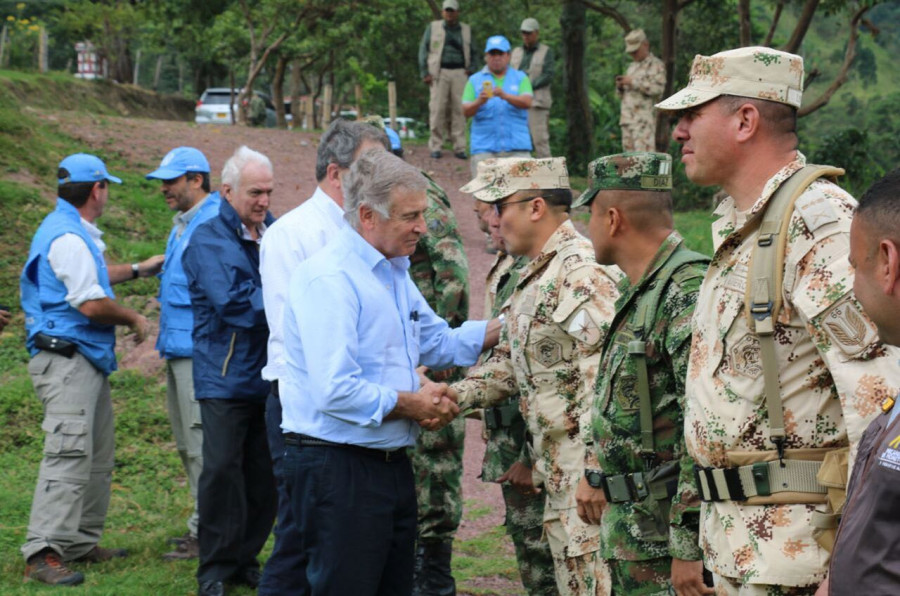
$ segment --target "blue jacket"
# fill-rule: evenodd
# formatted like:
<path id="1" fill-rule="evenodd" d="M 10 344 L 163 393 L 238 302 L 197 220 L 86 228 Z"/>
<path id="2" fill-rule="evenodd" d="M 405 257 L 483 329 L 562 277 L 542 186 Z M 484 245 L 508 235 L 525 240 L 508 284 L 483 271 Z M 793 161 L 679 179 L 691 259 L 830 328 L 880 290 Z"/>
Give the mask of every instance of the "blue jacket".
<path id="1" fill-rule="evenodd" d="M 180 237 L 176 237 L 177 225 L 170 233 L 166 248 L 164 269 L 159 276 L 161 280 L 159 295 L 160 308 L 159 329 L 156 347 L 162 357 L 166 359 L 191 357 L 193 346 L 191 337 L 193 328 L 193 318 L 187 278 L 182 265 L 182 255 L 195 229 L 200 225 L 218 214 L 221 200 L 218 192 L 212 192 L 205 200 Z"/>
<path id="2" fill-rule="evenodd" d="M 87 245 L 96 266 L 99 284 L 110 299 L 115 298 L 109 279 L 105 261 L 103 255 L 82 225 L 79 211 L 64 199 L 58 198 L 56 209 L 45 217 L 33 238 L 27 261 L 20 278 L 21 303 L 26 316 L 26 346 L 32 357 L 40 351 L 34 345 L 34 335 L 41 333 L 73 342 L 78 345 L 78 351 L 106 376 L 117 369 L 115 353 L 115 326 L 95 323 L 66 301 L 67 290 L 64 284 L 57 278 L 48 261 L 50 247 L 54 240 L 68 232 L 79 236 Z"/>
<path id="3" fill-rule="evenodd" d="M 187 277 L 194 322 L 193 329 L 193 374 L 196 399 L 265 399 L 270 389 L 268 382 L 262 379 L 261 370 L 266 362 L 268 328 L 264 310 L 259 267 L 259 250 L 256 242 L 244 239 L 240 218 L 232 206 L 222 199 L 218 216 L 198 226 L 183 253 L 182 262 Z M 274 222 L 274 217 L 267 213 L 265 222 L 268 227 Z"/>
<path id="4" fill-rule="evenodd" d="M 491 97 L 474 115 L 470 133 L 471 154 L 517 151 L 532 151 L 532 146 L 528 123 L 528 110 L 514 107 L 508 102 L 498 97 Z M 511 68 L 507 68 L 502 87 L 504 91 L 512 95 L 519 95 L 519 85 L 526 76 L 524 72 Z M 482 88 L 484 80 L 493 82 L 493 76 L 486 67 L 468 78 L 478 94 Z"/>

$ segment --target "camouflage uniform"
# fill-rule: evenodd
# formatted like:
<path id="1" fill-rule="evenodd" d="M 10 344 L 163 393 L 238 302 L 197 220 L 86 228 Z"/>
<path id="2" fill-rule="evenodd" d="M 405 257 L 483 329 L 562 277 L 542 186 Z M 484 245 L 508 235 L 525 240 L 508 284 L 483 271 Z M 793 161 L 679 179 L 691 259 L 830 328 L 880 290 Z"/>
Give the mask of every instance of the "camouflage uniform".
<path id="1" fill-rule="evenodd" d="M 683 398 L 690 346 L 691 320 L 700 283 L 706 268 L 703 263 L 688 263 L 675 271 L 651 318 L 652 331 L 647 338 L 647 364 L 652 407 L 656 463 L 675 460 L 681 464 L 677 490 L 671 501 L 665 533 L 658 532 L 653 513 L 660 509 L 652 497 L 643 502 L 610 503 L 603 513 L 601 524 L 601 556 L 610 562 L 616 594 L 669 594 L 671 557 L 699 561 L 698 526 L 699 499 L 694 487 L 693 462 L 686 452 L 683 434 Z M 608 373 L 598 376 L 592 417 L 594 445 L 602 472 L 617 475 L 646 471 L 641 454 L 641 433 L 635 362 L 628 354 L 628 343 L 636 338 L 639 297 L 652 288 L 653 279 L 667 261 L 684 248 L 681 236 L 674 230 L 662 244 L 640 280 L 632 285 L 623 279 L 615 320 L 604 348 L 600 369 Z M 642 571 L 657 577 L 639 576 Z"/>
<path id="2" fill-rule="evenodd" d="M 454 328 L 468 320 L 468 263 L 451 205 L 444 190 L 426 174 L 429 181 L 427 192 L 428 203 L 425 213 L 428 231 L 419 241 L 410 262 L 409 274 L 429 305 Z M 461 482 L 465 419 L 461 416 L 439 431 L 422 431 L 412 454 L 413 468 L 416 476 L 419 538 L 425 540 L 452 540 L 459 524 L 462 512 Z M 461 378 L 465 370 L 454 368 L 448 382 Z"/>
<path id="3" fill-rule="evenodd" d="M 544 496 L 539 493 L 525 494 L 505 482 L 501 487 L 506 509 L 505 523 L 507 533 L 513 542 L 522 583 L 530 596 L 546 595 L 551 596 L 557 593 L 552 557 L 548 543 L 542 540 L 543 532 Z M 485 428 L 486 440 L 481 479 L 485 482 L 496 482 L 517 461 L 531 468 L 533 464 L 526 446 L 526 434 L 525 423 L 518 409 L 518 394 L 503 403 L 516 408 L 508 425 L 490 429 Z M 529 261 L 524 257 L 516 257 L 499 252 L 487 276 L 484 312 L 494 318 L 498 315 L 517 284 L 519 272 Z"/>
<path id="4" fill-rule="evenodd" d="M 656 120 L 653 105 L 663 91 L 666 83 L 665 67 L 662 61 L 650 53 L 644 60 L 631 62 L 625 74 L 632 79 L 629 89 L 618 91 L 621 98 L 620 121 L 623 151 L 655 151 Z"/>
<path id="5" fill-rule="evenodd" d="M 599 557 L 599 526 L 584 524 L 576 514 L 575 489 L 586 467 L 596 468 L 596 455 L 585 447 L 590 430 L 590 390 L 597 372 L 597 359 L 591 357 L 599 349 L 613 315 L 620 272 L 597 265 L 589 242 L 577 232 L 570 221 L 565 221 L 548 239 L 538 256 L 522 269 L 516 286 L 509 300 L 509 313 L 500 343 L 489 359 L 454 386 L 459 393 L 461 407 L 482 407 L 499 404 L 515 394 L 520 394 L 519 406 L 532 437 L 531 452 L 535 485 L 543 485 L 546 496 L 544 527 L 553 555 L 559 594 L 610 594 L 609 575 L 605 564 Z M 527 177 L 530 160 L 517 172 L 508 175 Z"/>
<path id="6" fill-rule="evenodd" d="M 820 178 L 798 198 L 791 213 L 784 262 L 783 307 L 775 324 L 776 348 L 788 449 L 855 447 L 868 422 L 877 414 L 882 399 L 896 395 L 900 381 L 895 364 L 897 352 L 878 343 L 876 330 L 852 294 L 853 270 L 848 262 L 849 228 L 856 200 L 837 186 Z M 686 391 L 685 436 L 689 452 L 699 465 L 721 468 L 732 465 L 741 452 L 758 452 L 771 449 L 758 337 L 749 328 L 744 304 L 750 255 L 760 233 L 747 225 L 762 210 L 778 187 L 806 162 L 799 152 L 796 158 L 767 181 L 760 196 L 748 212 L 737 211 L 732 198 L 726 198 L 715 211 L 721 217 L 712 225 L 715 254 L 698 296 Z M 726 580 L 716 584 L 720 594 L 737 593 L 740 584 L 759 584 L 740 593 L 790 593 L 790 586 L 810 586 L 808 594 L 824 579 L 828 554 L 813 539 L 810 518 L 815 504 L 748 505 L 734 500 L 702 504 L 700 520 L 700 541 L 707 567 Z"/>

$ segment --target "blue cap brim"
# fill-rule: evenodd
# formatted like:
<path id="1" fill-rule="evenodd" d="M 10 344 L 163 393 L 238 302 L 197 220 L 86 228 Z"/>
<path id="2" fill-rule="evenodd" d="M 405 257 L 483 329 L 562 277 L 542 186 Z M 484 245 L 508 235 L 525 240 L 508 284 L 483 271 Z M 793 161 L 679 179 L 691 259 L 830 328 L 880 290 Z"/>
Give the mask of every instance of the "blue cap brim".
<path id="1" fill-rule="evenodd" d="M 106 178 L 108 181 L 119 184 L 122 184 L 122 180 L 119 178 L 111 175 L 107 173 Z"/>
<path id="2" fill-rule="evenodd" d="M 150 179 L 171 180 L 180 177 L 187 172 L 183 170 L 179 170 L 163 168 L 160 168 L 146 175 L 146 179 Z"/>

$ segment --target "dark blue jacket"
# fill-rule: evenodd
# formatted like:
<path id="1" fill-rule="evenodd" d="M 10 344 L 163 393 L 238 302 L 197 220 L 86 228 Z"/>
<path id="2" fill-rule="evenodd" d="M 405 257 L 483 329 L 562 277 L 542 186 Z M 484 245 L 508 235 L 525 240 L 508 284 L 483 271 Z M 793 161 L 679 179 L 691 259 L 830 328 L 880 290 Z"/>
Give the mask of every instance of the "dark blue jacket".
<path id="1" fill-rule="evenodd" d="M 261 378 L 261 370 L 265 364 L 268 328 L 264 310 L 259 267 L 259 251 L 257 242 L 243 239 L 242 222 L 233 207 L 223 197 L 218 215 L 197 227 L 184 251 L 182 262 L 187 278 L 193 314 L 193 373 L 196 399 L 265 399 L 269 391 L 269 383 Z M 274 217 L 267 213 L 265 222 L 268 227 L 274 222 Z"/>

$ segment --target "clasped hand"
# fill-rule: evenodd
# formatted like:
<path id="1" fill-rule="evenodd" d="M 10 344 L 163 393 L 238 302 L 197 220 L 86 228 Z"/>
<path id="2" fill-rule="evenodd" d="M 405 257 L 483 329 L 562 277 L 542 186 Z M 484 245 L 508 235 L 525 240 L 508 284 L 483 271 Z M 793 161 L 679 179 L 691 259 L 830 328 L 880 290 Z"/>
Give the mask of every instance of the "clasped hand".
<path id="1" fill-rule="evenodd" d="M 422 417 L 417 420 L 421 427 L 427 430 L 439 430 L 456 418 L 460 411 L 457 402 L 458 397 L 455 391 L 445 383 L 429 382 L 423 384 L 417 394 L 421 399 Z"/>

